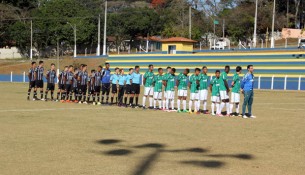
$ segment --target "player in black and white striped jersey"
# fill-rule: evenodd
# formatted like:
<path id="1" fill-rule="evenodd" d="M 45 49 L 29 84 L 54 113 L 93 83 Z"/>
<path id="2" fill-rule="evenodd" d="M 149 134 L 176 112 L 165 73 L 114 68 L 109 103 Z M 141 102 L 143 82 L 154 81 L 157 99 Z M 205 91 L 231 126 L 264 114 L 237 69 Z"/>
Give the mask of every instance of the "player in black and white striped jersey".
<path id="1" fill-rule="evenodd" d="M 86 100 L 87 84 L 89 76 L 88 75 L 87 69 L 87 65 L 83 65 L 82 71 L 79 74 L 78 79 L 80 82 L 80 90 L 81 96 L 79 98 L 79 102 L 80 104 L 83 103 L 87 104 Z"/>
<path id="2" fill-rule="evenodd" d="M 70 65 L 66 74 L 66 78 L 65 93 L 66 91 L 65 97 L 66 95 L 65 99 L 67 103 L 68 102 L 72 101 L 72 91 L 73 79 L 74 75 L 73 71 L 73 67 L 74 66 Z"/>
<path id="3" fill-rule="evenodd" d="M 40 90 L 41 100 L 45 100 L 43 98 L 44 93 L 43 95 L 43 86 L 44 84 L 43 79 L 44 73 L 44 69 L 43 65 L 44 63 L 43 61 L 39 61 L 39 65 L 40 66 L 36 67 L 35 72 L 36 76 L 35 87 L 34 91 L 38 92 L 37 91 L 38 89 Z M 37 100 L 37 98 L 34 98 L 34 100 Z"/>
<path id="4" fill-rule="evenodd" d="M 65 91 L 66 75 L 66 74 L 68 70 L 68 66 L 65 66 L 63 71 L 60 72 L 58 76 L 58 80 L 59 80 L 58 84 L 57 99 L 56 101 L 58 102 L 59 101 L 59 97 L 61 97 L 60 100 L 64 100 Z"/>
<path id="5" fill-rule="evenodd" d="M 101 84 L 102 72 L 102 68 L 103 70 L 102 66 L 98 66 L 97 71 L 92 75 L 94 80 L 94 87 L 95 85 L 94 90 L 95 90 L 94 95 L 95 96 L 97 97 L 97 104 L 100 105 L 101 105 L 100 98 Z M 93 106 L 94 105 L 96 105 L 95 98 L 94 96 Z"/>
<path id="6" fill-rule="evenodd" d="M 36 62 L 32 62 L 31 64 L 31 68 L 29 70 L 28 74 L 29 82 L 29 86 L 27 100 L 30 100 L 30 94 L 32 89 L 34 88 L 33 96 L 33 100 L 37 98 L 36 95 L 37 95 L 35 89 L 36 74 L 35 73 L 36 66 Z"/>
<path id="7" fill-rule="evenodd" d="M 78 101 L 78 92 L 79 94 L 78 87 L 78 83 L 77 79 L 78 73 L 78 68 L 74 68 L 74 74 L 73 79 L 72 92 L 74 95 L 74 101 L 72 101 L 77 103 Z"/>
<path id="8" fill-rule="evenodd" d="M 47 83 L 47 87 L 45 93 L 45 98 L 46 102 L 47 100 L 48 91 L 51 91 L 51 100 L 55 99 L 53 97 L 53 96 L 55 88 L 55 83 L 56 75 L 55 64 L 53 63 L 52 62 L 50 70 L 47 71 L 46 75 Z"/>

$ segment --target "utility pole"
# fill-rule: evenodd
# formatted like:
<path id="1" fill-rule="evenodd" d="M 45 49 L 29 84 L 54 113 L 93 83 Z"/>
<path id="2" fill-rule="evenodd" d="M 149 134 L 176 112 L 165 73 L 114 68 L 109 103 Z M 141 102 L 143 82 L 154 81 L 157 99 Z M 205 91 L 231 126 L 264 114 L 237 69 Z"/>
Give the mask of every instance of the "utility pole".
<path id="1" fill-rule="evenodd" d="M 256 48 L 257 40 L 257 18 L 258 4 L 258 0 L 256 0 L 255 16 L 254 27 L 253 42 L 253 48 Z"/>
<path id="2" fill-rule="evenodd" d="M 57 38 L 57 75 L 59 75 L 60 68 L 59 61 L 59 38 Z"/>
<path id="3" fill-rule="evenodd" d="M 104 19 L 105 17 L 104 22 L 104 29 L 103 44 L 103 55 L 106 55 L 106 37 L 107 23 L 107 0 L 105 2 L 105 12 Z"/>
<path id="4" fill-rule="evenodd" d="M 270 48 L 274 48 L 274 43 L 275 45 L 274 41 L 275 43 L 274 38 L 274 30 L 275 16 L 275 9 L 276 1 L 274 0 L 273 8 L 273 12 L 272 25 L 272 29 L 271 40 L 271 44 Z"/>
<path id="5" fill-rule="evenodd" d="M 100 15 L 99 13 L 98 22 L 98 42 L 96 55 L 99 56 L 100 54 L 100 21 L 101 23 L 100 19 Z"/>
<path id="6" fill-rule="evenodd" d="M 223 38 L 225 38 L 225 19 L 223 19 Z"/>
<path id="7" fill-rule="evenodd" d="M 30 38 L 31 36 L 30 41 L 30 60 L 34 59 L 33 58 L 33 32 L 32 19 L 30 23 L 31 29 L 31 34 Z"/>
<path id="8" fill-rule="evenodd" d="M 287 11 L 286 15 L 287 19 L 287 23 L 286 28 L 289 28 L 289 0 L 287 0 Z"/>
<path id="9" fill-rule="evenodd" d="M 191 6 L 189 6 L 189 38 L 190 40 L 192 35 L 191 31 L 192 27 L 191 14 Z"/>
<path id="10" fill-rule="evenodd" d="M 76 38 L 76 32 L 77 28 L 76 30 L 76 24 L 74 24 L 74 29 L 73 27 L 74 31 L 74 57 L 78 56 L 77 55 L 77 38 L 76 40 L 77 36 Z"/>

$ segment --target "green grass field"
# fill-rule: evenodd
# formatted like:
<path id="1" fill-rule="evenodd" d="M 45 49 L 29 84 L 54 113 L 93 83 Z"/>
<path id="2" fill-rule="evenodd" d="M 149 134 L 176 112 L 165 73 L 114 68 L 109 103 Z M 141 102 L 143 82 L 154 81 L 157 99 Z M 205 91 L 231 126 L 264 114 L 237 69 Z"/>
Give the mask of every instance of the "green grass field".
<path id="1" fill-rule="evenodd" d="M 0 83 L 0 174 L 5 175 L 72 175 L 84 174 L 113 175 L 148 175 L 186 175 L 190 174 L 211 175 L 219 174 L 234 175 L 301 175 L 305 173 L 305 108 L 305 92 L 287 91 L 255 91 L 254 114 L 259 118 L 255 119 L 229 118 L 221 118 L 204 115 L 195 115 L 171 113 L 147 110 L 102 106 L 98 106 L 37 101 L 26 101 L 27 84 Z"/>

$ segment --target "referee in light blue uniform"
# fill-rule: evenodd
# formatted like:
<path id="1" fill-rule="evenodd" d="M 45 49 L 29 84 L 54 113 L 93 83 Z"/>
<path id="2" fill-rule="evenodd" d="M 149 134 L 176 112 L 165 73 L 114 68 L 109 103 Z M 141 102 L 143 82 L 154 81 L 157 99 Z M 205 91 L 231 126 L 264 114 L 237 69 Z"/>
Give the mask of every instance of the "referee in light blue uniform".
<path id="1" fill-rule="evenodd" d="M 115 68 L 115 72 L 112 76 L 111 74 L 110 81 L 112 85 L 112 90 L 111 101 L 110 105 L 114 103 L 113 102 L 114 97 L 117 93 L 118 92 L 118 88 L 117 84 L 119 79 L 119 68 L 117 68 L 119 67 Z M 118 99 L 116 96 L 116 103 L 118 103 Z"/>
<path id="2" fill-rule="evenodd" d="M 248 113 L 251 119 L 252 118 L 256 118 L 252 113 L 252 107 L 254 95 L 253 88 L 254 83 L 254 79 L 253 70 L 254 70 L 253 65 L 248 65 L 247 68 L 248 72 L 244 76 L 241 83 L 241 90 L 244 95 L 244 100 L 242 108 L 242 117 L 244 118 L 248 118 L 245 114 L 246 110 L 246 106 L 248 109 Z"/>
<path id="3" fill-rule="evenodd" d="M 138 100 L 140 92 L 140 85 L 141 75 L 139 71 L 140 71 L 140 67 L 139 66 L 135 66 L 135 67 L 134 71 L 135 70 L 131 75 L 131 83 L 132 81 L 131 90 L 132 88 L 131 93 L 132 94 L 130 99 L 130 103 L 133 104 L 133 99 L 135 95 L 135 105 L 132 107 L 138 107 Z"/>

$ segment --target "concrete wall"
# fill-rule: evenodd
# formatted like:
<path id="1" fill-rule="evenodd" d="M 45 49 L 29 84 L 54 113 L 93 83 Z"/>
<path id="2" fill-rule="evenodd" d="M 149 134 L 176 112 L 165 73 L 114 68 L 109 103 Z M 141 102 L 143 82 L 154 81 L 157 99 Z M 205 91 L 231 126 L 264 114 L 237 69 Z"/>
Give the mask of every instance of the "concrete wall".
<path id="1" fill-rule="evenodd" d="M 11 59 L 22 58 L 22 55 L 21 55 L 16 47 L 12 47 L 10 48 L 1 48 L 0 51 L 0 59 Z"/>

